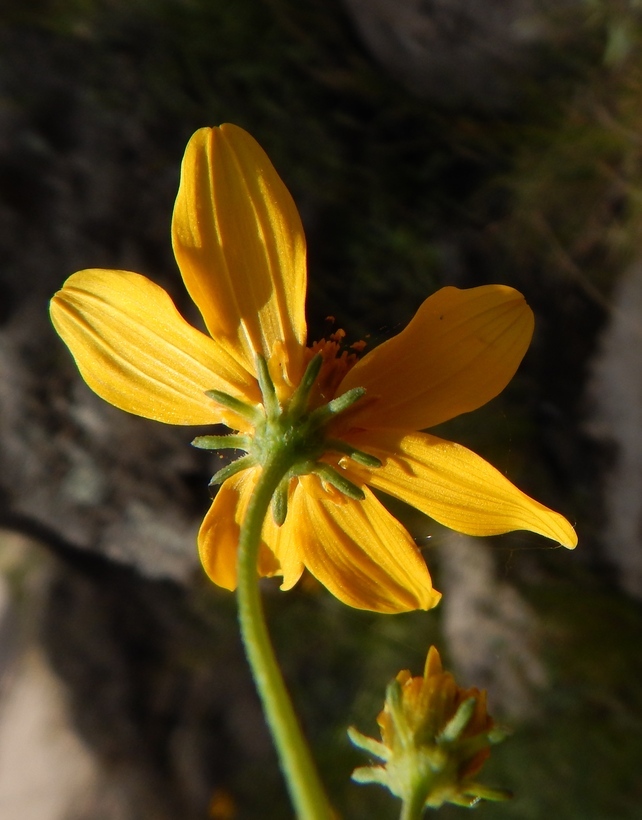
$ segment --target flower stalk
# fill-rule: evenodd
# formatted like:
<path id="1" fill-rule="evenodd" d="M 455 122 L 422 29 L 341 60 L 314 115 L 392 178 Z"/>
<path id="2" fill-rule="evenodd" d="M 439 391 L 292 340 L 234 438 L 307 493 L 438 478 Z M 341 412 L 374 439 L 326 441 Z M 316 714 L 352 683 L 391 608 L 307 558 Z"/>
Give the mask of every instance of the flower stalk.
<path id="1" fill-rule="evenodd" d="M 271 505 L 273 496 L 290 468 L 289 458 L 281 451 L 277 451 L 264 465 L 250 501 L 240 533 L 238 557 L 238 586 L 237 593 L 240 629 L 246 653 L 263 707 L 264 713 L 278 753 L 281 766 L 297 816 L 306 820 L 330 820 L 332 812 L 294 710 L 275 655 L 267 629 L 258 581 L 257 562 L 263 524 Z"/>
<path id="2" fill-rule="evenodd" d="M 411 795 L 409 799 L 403 801 L 400 816 L 400 820 L 421 820 L 424 812 L 425 800 L 421 791 L 417 788 Z"/>

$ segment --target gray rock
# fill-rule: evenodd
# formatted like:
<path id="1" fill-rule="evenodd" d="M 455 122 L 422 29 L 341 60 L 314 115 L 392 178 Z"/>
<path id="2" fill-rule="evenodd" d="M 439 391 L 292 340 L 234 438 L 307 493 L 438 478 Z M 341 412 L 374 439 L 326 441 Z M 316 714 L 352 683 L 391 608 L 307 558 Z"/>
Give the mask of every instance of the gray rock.
<path id="1" fill-rule="evenodd" d="M 172 259 L 169 230 L 182 144 L 170 160 L 134 114 L 120 120 L 81 82 L 69 82 L 75 64 L 79 77 L 89 44 L 77 41 L 74 49 L 64 50 L 59 41 L 27 29 L 2 35 L 3 65 L 0 74 L 0 244 L 2 263 L 0 298 L 0 507 L 26 522 L 45 527 L 68 542 L 136 566 L 145 575 L 184 581 L 198 566 L 195 541 L 198 524 L 207 507 L 208 459 L 188 446 L 196 431 L 169 427 L 132 417 L 105 404 L 84 385 L 70 356 L 48 320 L 47 301 L 74 270 L 99 266 L 138 270 L 170 285 L 189 306 Z M 136 80 L 125 68 L 118 80 L 122 91 L 133 91 Z M 200 485 L 200 505 L 192 487 Z M 29 88 L 28 105 L 23 103 L 25 88 Z"/>
<path id="2" fill-rule="evenodd" d="M 466 684 L 488 689 L 492 712 L 513 721 L 532 717 L 536 712 L 537 691 L 547 686 L 547 674 L 541 659 L 537 617 L 513 584 L 499 578 L 488 540 L 447 533 L 439 549 L 440 576 L 444 594 L 442 603 L 443 629 L 456 670 Z"/>
<path id="3" fill-rule="evenodd" d="M 545 13 L 546 5 L 532 0 L 488 0 L 482 3 L 471 0 L 343 0 L 366 46 L 392 76 L 417 95 L 448 105 L 471 105 L 483 109 L 490 109 L 505 105 L 515 94 L 515 79 L 529 67 L 533 48 L 550 37 L 551 26 Z M 557 11 L 568 3 L 555 3 Z"/>
<path id="4" fill-rule="evenodd" d="M 597 353 L 593 362 L 587 391 L 589 415 L 586 425 L 587 431 L 610 450 L 610 464 L 603 481 L 604 524 L 602 536 L 602 548 L 609 562 L 616 568 L 622 588 L 635 597 L 642 599 L 642 357 L 640 353 L 642 342 L 642 261 L 637 260 L 617 283 L 611 298 L 610 318 L 602 333 Z"/>

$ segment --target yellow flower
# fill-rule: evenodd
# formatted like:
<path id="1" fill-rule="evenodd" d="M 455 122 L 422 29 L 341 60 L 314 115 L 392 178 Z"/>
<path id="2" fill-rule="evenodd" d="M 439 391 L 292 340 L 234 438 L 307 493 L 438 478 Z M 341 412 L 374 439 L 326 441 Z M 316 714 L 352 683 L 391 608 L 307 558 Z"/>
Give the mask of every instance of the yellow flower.
<path id="1" fill-rule="evenodd" d="M 173 248 L 186 288 L 202 314 L 209 336 L 191 326 L 180 316 L 166 292 L 146 278 L 132 272 L 92 269 L 73 274 L 52 300 L 51 317 L 57 331 L 69 347 L 87 384 L 107 401 L 124 410 L 161 422 L 183 425 L 225 424 L 239 433 L 227 439 L 200 437 L 195 445 L 239 447 L 249 454 L 214 477 L 222 484 L 199 532 L 199 551 L 204 568 L 215 584 L 234 590 L 239 529 L 268 449 L 279 437 L 288 442 L 297 437 L 296 457 L 264 528 L 259 570 L 262 575 L 282 574 L 284 590 L 294 586 L 306 566 L 337 598 L 353 606 L 387 613 L 433 607 L 439 599 L 421 555 L 407 531 L 382 506 L 370 487 L 405 500 L 445 525 L 467 534 L 487 535 L 525 528 L 571 547 L 577 543 L 574 531 L 565 519 L 523 494 L 484 460 L 459 445 L 417 431 L 483 405 L 501 391 L 513 375 L 528 346 L 533 328 L 532 314 L 521 295 L 509 287 L 444 288 L 426 300 L 405 330 L 361 358 L 340 350 L 341 333 L 306 348 L 305 292 L 306 288 L 305 238 L 295 203 L 264 152 L 249 134 L 233 125 L 198 130 L 187 145 L 172 225 Z"/>
<path id="2" fill-rule="evenodd" d="M 401 671 L 387 689 L 384 709 L 377 718 L 382 738 L 381 742 L 365 736 L 353 728 L 349 730 L 350 738 L 355 745 L 383 761 L 382 765 L 357 768 L 352 779 L 362 783 L 377 783 L 386 787 L 405 803 L 420 808 L 438 808 L 445 802 L 471 807 L 481 799 L 504 800 L 511 795 L 504 790 L 491 789 L 473 781 L 490 754 L 490 745 L 504 738 L 486 710 L 486 692 L 475 688 L 465 689 L 458 687 L 452 675 L 443 671 L 438 651 L 432 646 L 428 653 L 423 677 L 411 677 L 409 670 Z"/>

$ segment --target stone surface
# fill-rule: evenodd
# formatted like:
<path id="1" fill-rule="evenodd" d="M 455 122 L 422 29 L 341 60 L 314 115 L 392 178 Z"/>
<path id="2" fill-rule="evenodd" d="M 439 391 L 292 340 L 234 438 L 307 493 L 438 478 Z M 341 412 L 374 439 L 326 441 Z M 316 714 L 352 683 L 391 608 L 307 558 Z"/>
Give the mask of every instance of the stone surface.
<path id="1" fill-rule="evenodd" d="M 202 820 L 220 785 L 251 765 L 274 767 L 273 751 L 236 634 L 234 607 L 186 593 L 184 584 L 144 578 L 135 570 L 84 549 L 57 562 L 33 540 L 0 530 L 0 820 L 188 820 Z"/>
<path id="2" fill-rule="evenodd" d="M 529 0 L 488 0 L 481 2 L 466 0 L 343 0 L 366 46 L 386 69 L 405 86 L 418 95 L 451 106 L 471 105 L 485 110 L 503 106 L 515 95 L 520 81 L 529 65 L 533 47 L 550 37 L 550 22 L 543 10 L 543 4 Z"/>
<path id="3" fill-rule="evenodd" d="M 95 760 L 85 745 L 72 728 L 65 696 L 58 678 L 51 671 L 41 653 L 33 649 L 23 655 L 12 670 L 10 683 L 5 689 L 0 707 L 0 820 L 68 820 L 72 808 L 86 802 L 95 789 L 98 773 Z"/>
<path id="4" fill-rule="evenodd" d="M 541 648 L 536 615 L 513 584 L 499 578 L 488 540 L 451 533 L 444 536 L 439 551 L 439 560 L 444 597 L 441 604 L 444 634 L 457 671 L 464 683 L 489 690 L 491 711 L 512 721 L 521 721 L 536 714 L 538 694 L 547 684 L 547 675 L 541 657 Z"/>
<path id="5" fill-rule="evenodd" d="M 182 147 L 170 161 L 134 111 L 120 121 L 90 93 L 87 83 L 70 80 L 81 73 L 91 47 L 80 39 L 72 49 L 36 30 L 23 29 L 10 36 L 0 29 L 4 62 L 0 74 L 0 257 L 3 265 L 0 280 L 0 463 L 0 521 L 4 510 L 44 526 L 72 544 L 105 553 L 150 575 L 184 580 L 197 569 L 195 534 L 208 502 L 206 487 L 210 460 L 189 447 L 195 432 L 147 422 L 113 409 L 93 395 L 79 379 L 75 365 L 48 320 L 47 301 L 74 270 L 102 266 L 143 271 L 179 290 L 179 278 L 171 258 L 169 227 Z M 118 82 L 133 94 L 137 79 L 124 68 Z M 192 491 L 197 480 L 202 488 L 199 501 Z M 29 88 L 29 105 L 24 105 L 24 89 Z"/>
<path id="6" fill-rule="evenodd" d="M 601 335 L 599 347 L 591 368 L 591 376 L 587 390 L 588 417 L 586 426 L 589 433 L 606 447 L 610 453 L 603 487 L 604 520 L 601 541 L 604 554 L 609 562 L 616 567 L 620 585 L 633 596 L 642 599 L 642 355 L 642 261 L 638 261 L 628 269 L 617 283 L 610 301 L 609 320 Z"/>
<path id="7" fill-rule="evenodd" d="M 51 564 L 41 550 L 27 538 L 0 530 L 0 820 L 135 820 L 127 805 L 126 796 L 117 784 L 109 782 L 99 761 L 79 731 L 74 717 L 73 694 L 53 670 L 38 635 L 44 600 L 51 577 Z"/>

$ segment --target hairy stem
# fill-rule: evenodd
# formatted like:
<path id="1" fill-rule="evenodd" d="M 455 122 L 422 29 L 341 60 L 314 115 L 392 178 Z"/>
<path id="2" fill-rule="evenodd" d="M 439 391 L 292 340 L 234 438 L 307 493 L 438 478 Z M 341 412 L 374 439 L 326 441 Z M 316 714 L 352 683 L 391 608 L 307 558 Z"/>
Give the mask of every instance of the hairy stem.
<path id="1" fill-rule="evenodd" d="M 278 453 L 265 463 L 249 504 L 240 534 L 238 557 L 238 602 L 240 627 L 246 653 L 262 703 L 265 716 L 279 756 L 281 766 L 297 816 L 301 820 L 331 820 L 333 815 L 287 691 L 267 630 L 258 582 L 257 564 L 263 523 L 269 510 L 272 498 L 288 469 L 285 459 Z"/>

